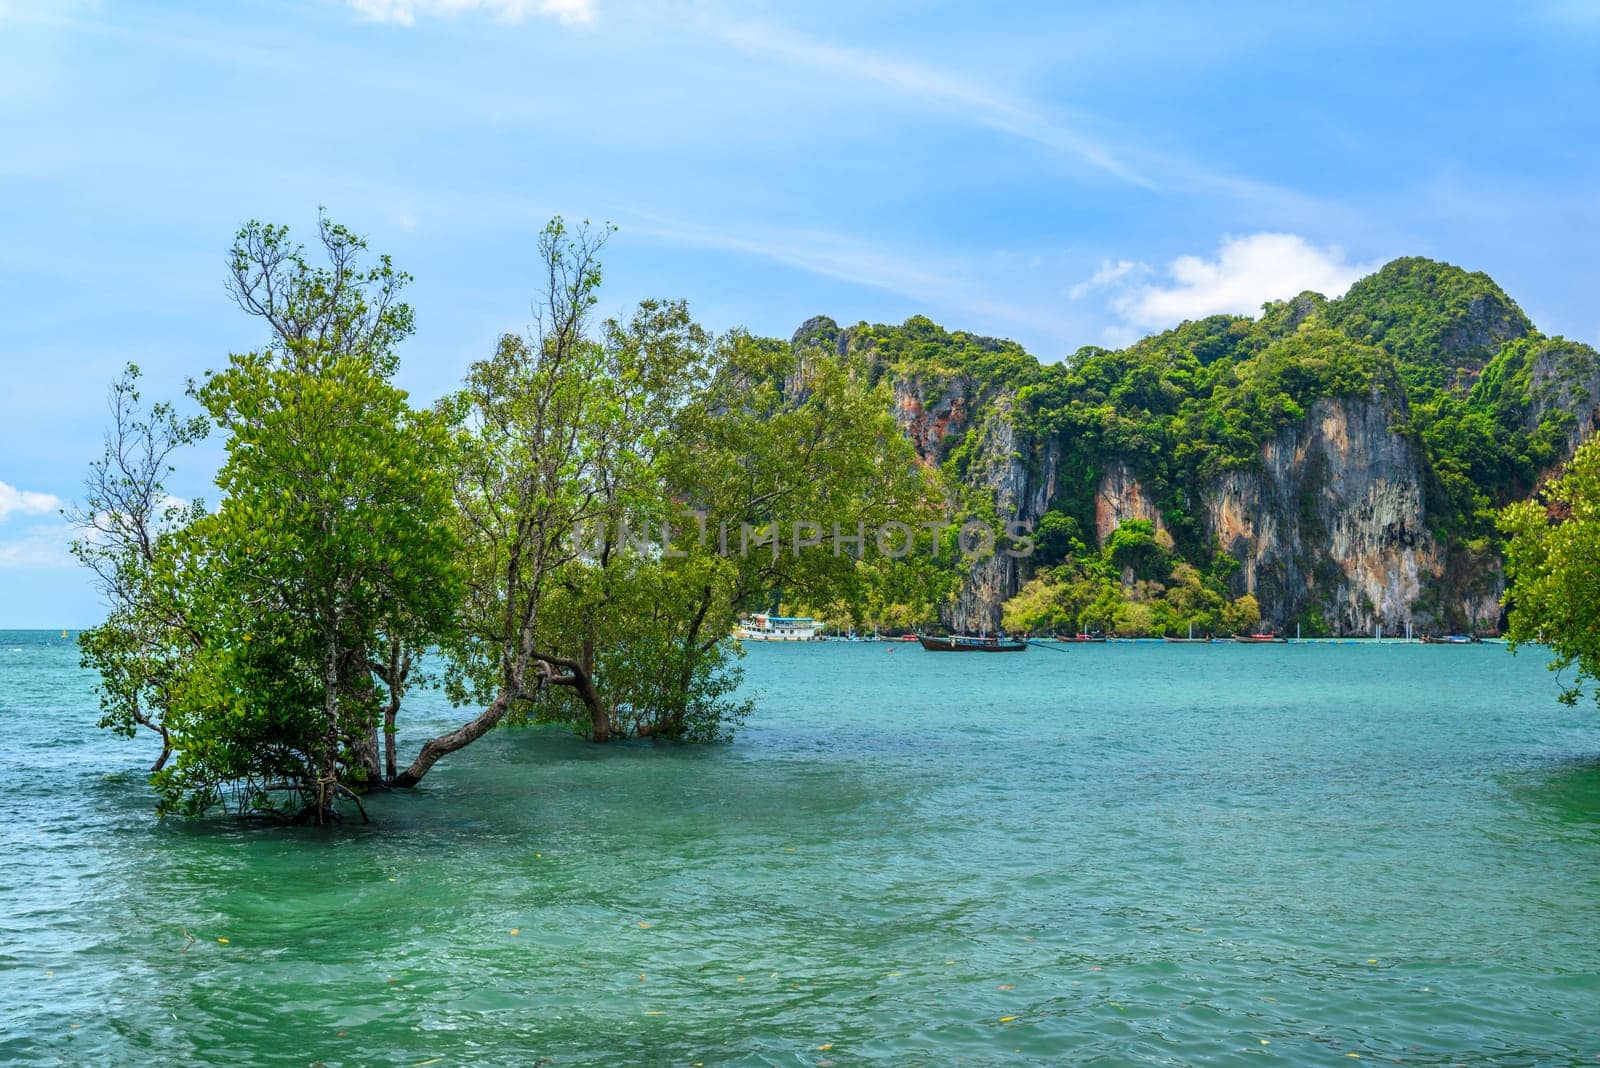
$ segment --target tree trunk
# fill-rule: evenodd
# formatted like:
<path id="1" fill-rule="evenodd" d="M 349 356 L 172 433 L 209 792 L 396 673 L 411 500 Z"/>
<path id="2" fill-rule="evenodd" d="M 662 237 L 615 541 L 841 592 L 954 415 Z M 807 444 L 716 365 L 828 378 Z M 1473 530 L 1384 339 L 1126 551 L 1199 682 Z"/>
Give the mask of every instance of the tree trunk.
<path id="1" fill-rule="evenodd" d="M 712 589 L 707 585 L 702 591 L 700 602 L 684 637 L 682 658 L 675 691 L 672 696 L 672 706 L 665 720 L 665 729 L 657 732 L 672 738 L 678 738 L 683 732 L 694 674 L 702 649 L 699 643 L 699 636 L 712 602 Z"/>
<path id="2" fill-rule="evenodd" d="M 385 710 L 383 726 L 384 740 L 385 782 L 391 782 L 395 779 L 397 772 L 396 735 L 396 723 L 399 701 L 392 697 Z"/>
<path id="3" fill-rule="evenodd" d="M 581 666 L 571 669 L 571 684 L 590 713 L 591 727 L 591 741 L 597 744 L 607 744 L 612 738 L 612 725 L 609 711 L 601 700 L 593 683 L 594 635 L 592 629 L 586 634 L 583 644 Z"/>
<path id="4" fill-rule="evenodd" d="M 381 788 L 384 784 L 383 773 L 380 756 L 379 725 L 374 721 L 370 734 L 362 739 L 357 747 L 357 757 L 364 774 L 364 784 L 367 789 Z"/>
<path id="5" fill-rule="evenodd" d="M 332 814 L 338 776 L 339 727 L 338 719 L 339 671 L 336 618 L 330 613 L 329 621 L 325 626 L 324 640 L 326 645 L 323 683 L 325 690 L 325 734 L 321 765 L 316 792 L 316 823 L 326 823 Z"/>
<path id="6" fill-rule="evenodd" d="M 428 740 L 412 763 L 403 771 L 392 778 L 392 785 L 401 788 L 415 787 L 439 759 L 472 743 L 498 724 L 508 711 L 514 698 L 514 691 L 509 687 L 503 687 L 489 706 L 478 716 L 452 731 Z"/>
<path id="7" fill-rule="evenodd" d="M 397 772 L 396 738 L 398 713 L 400 709 L 410 668 L 410 654 L 402 652 L 399 642 L 391 642 L 390 655 L 384 680 L 388 690 L 388 700 L 384 710 L 382 727 L 384 739 L 384 782 L 389 785 L 395 779 Z"/>
<path id="8" fill-rule="evenodd" d="M 170 737 L 164 723 L 157 724 L 147 720 L 142 720 L 146 726 L 155 731 L 160 735 L 162 742 L 162 750 L 149 771 L 153 775 L 161 771 L 171 756 L 171 748 Z"/>
<path id="9" fill-rule="evenodd" d="M 598 744 L 608 743 L 613 737 L 610 713 L 593 683 L 592 675 L 585 671 L 575 671 L 571 684 L 590 713 L 591 725 L 591 740 Z"/>

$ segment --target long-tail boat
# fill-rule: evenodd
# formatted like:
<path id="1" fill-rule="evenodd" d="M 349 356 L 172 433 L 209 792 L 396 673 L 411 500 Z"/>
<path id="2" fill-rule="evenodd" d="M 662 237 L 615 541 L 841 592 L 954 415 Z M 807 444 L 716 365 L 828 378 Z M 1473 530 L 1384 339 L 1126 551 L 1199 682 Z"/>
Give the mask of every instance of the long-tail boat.
<path id="1" fill-rule="evenodd" d="M 937 637 L 918 633 L 917 639 L 925 650 L 939 652 L 1025 652 L 1029 644 L 1023 640 L 994 637 L 964 635 L 953 635 L 946 637 Z"/>

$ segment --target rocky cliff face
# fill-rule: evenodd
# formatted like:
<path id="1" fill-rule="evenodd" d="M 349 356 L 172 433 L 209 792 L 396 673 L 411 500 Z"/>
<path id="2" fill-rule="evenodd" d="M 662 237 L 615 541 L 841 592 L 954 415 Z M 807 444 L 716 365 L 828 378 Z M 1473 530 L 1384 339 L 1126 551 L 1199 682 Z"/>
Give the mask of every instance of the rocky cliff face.
<path id="1" fill-rule="evenodd" d="M 1258 466 L 1227 472 L 1202 492 L 1208 528 L 1221 547 L 1241 561 L 1235 592 L 1254 592 L 1268 622 L 1283 627 L 1309 610 L 1322 617 L 1335 633 L 1370 634 L 1378 627 L 1393 635 L 1412 625 L 1424 630 L 1460 624 L 1491 627 L 1498 614 L 1498 584 L 1478 596 L 1460 595 L 1451 604 L 1426 596 L 1444 581 L 1449 556 L 1426 525 L 1427 467 L 1416 443 L 1391 428 L 1404 414 L 1382 395 L 1365 398 L 1325 398 L 1317 402 L 1298 425 L 1287 428 L 1263 446 Z"/>
<path id="2" fill-rule="evenodd" d="M 925 462 L 936 465 L 947 455 L 950 444 L 962 440 L 970 425 L 973 383 L 960 378 L 931 385 L 919 379 L 894 380 L 892 390 L 895 417 Z"/>
<path id="3" fill-rule="evenodd" d="M 967 469 L 967 482 L 991 495 L 1001 522 L 1015 520 L 1031 525 L 1043 515 L 1055 493 L 1060 450 L 1058 441 L 1033 442 L 1018 431 L 1014 417 L 1014 399 L 1006 394 L 983 398 L 972 381 L 957 378 L 937 383 L 934 389 L 923 379 L 894 380 L 891 386 L 895 416 L 924 462 L 935 467 L 947 457 L 951 447 L 971 433 L 975 436 L 973 455 Z M 1027 564 L 999 552 L 973 562 L 957 600 L 944 622 L 957 631 L 994 633 L 1000 628 L 1001 605 L 1019 590 Z"/>
<path id="4" fill-rule="evenodd" d="M 1017 430 L 1013 416 L 1014 397 L 1003 395 L 992 401 L 983 424 L 976 429 L 979 436 L 975 458 L 968 467 L 969 481 L 993 494 L 997 514 L 1002 522 L 1018 521 L 1032 526 L 1046 510 L 1055 494 L 1060 445 L 1054 438 L 1041 442 L 1029 440 Z M 1002 604 L 1019 590 L 1026 563 L 1001 552 L 974 561 L 948 623 L 957 631 L 994 633 L 1000 629 Z"/>
<path id="5" fill-rule="evenodd" d="M 1149 520 L 1159 530 L 1164 528 L 1163 518 L 1152 496 L 1139 480 L 1126 459 L 1117 458 L 1108 463 L 1099 483 L 1094 502 L 1094 511 L 1096 534 L 1099 543 L 1104 544 L 1116 528 L 1128 520 Z"/>
<path id="6" fill-rule="evenodd" d="M 1258 463 L 1225 473 L 1197 492 L 1207 532 L 1242 565 L 1232 580 L 1234 594 L 1254 593 L 1266 624 L 1282 628 L 1309 614 L 1338 634 L 1401 633 L 1495 627 L 1503 584 L 1497 562 L 1440 542 L 1427 526 L 1429 472 L 1418 443 L 1396 429 L 1406 412 L 1381 393 L 1369 397 L 1324 398 L 1262 447 Z M 975 459 L 967 468 L 967 484 L 992 492 L 1000 518 L 1035 523 L 1050 507 L 1060 481 L 1061 441 L 1030 441 L 1016 429 L 1011 397 L 983 398 L 973 382 L 946 381 L 930 392 L 923 381 L 893 382 L 895 414 L 926 462 L 937 465 L 968 432 L 978 435 Z M 956 630 L 997 630 L 1003 603 L 1017 592 L 1032 565 L 998 554 L 973 564 L 957 601 L 944 622 Z M 1130 519 L 1150 520 L 1161 530 L 1165 522 L 1153 494 L 1126 459 L 1112 459 L 1100 474 L 1094 502 L 1095 536 L 1102 545 L 1117 526 Z M 1588 436 L 1600 415 L 1600 370 L 1585 393 L 1571 392 L 1570 366 L 1563 372 L 1561 396 L 1587 420 L 1573 430 L 1575 441 Z"/>
<path id="7" fill-rule="evenodd" d="M 1600 358 L 1587 346 L 1552 339 L 1540 345 L 1533 357 L 1528 391 L 1530 400 L 1525 422 L 1531 430 L 1551 411 L 1558 410 L 1572 417 L 1566 449 L 1568 455 L 1594 433 L 1600 423 Z"/>

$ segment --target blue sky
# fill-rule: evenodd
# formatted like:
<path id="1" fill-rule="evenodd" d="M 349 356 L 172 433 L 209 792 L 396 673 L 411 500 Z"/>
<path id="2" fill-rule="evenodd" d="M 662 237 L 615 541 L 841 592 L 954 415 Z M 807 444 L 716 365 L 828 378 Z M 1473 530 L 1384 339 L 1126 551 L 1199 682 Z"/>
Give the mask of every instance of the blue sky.
<path id="1" fill-rule="evenodd" d="M 953 327 L 1013 337 L 1047 361 L 1215 311 L 1244 311 L 1307 287 L 1333 292 L 1394 255 L 1424 254 L 1492 273 L 1546 331 L 1600 342 L 1600 4 L 1331 4 L 1317 11 L 1284 4 L 628 3 L 617 0 L 333 0 L 168 4 L 0 0 L 0 626 L 82 626 L 100 618 L 95 595 L 67 557 L 60 504 L 72 500 L 99 445 L 107 384 L 128 360 L 145 368 L 149 395 L 181 396 L 184 380 L 260 339 L 222 291 L 224 253 L 233 229 L 252 216 L 309 231 L 319 204 L 411 270 L 420 331 L 405 349 L 401 382 L 421 400 L 438 396 L 503 332 L 526 324 L 536 230 L 552 213 L 617 223 L 606 261 L 609 309 L 649 296 L 686 297 L 706 324 L 786 335 L 809 315 L 897 322 L 921 312 Z M 215 440 L 185 457 L 174 492 L 205 497 L 219 452 Z"/>

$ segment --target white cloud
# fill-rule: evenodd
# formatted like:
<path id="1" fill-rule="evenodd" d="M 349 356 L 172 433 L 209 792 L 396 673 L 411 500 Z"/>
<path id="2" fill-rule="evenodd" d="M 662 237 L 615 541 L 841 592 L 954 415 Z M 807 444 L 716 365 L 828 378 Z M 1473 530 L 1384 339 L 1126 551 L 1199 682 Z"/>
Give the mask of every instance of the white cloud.
<path id="1" fill-rule="evenodd" d="M 5 482 L 0 480 L 0 521 L 4 520 L 13 513 L 20 515 L 43 515 L 56 511 L 62 507 L 62 501 L 53 495 L 41 492 L 20 490 Z"/>
<path id="2" fill-rule="evenodd" d="M 1342 294 L 1354 281 L 1378 268 L 1376 263 L 1352 263 L 1337 246 L 1319 247 L 1291 233 L 1259 233 L 1240 237 L 1224 237 L 1215 259 L 1184 255 L 1168 263 L 1163 282 L 1127 288 L 1112 299 L 1111 306 L 1130 325 L 1145 329 L 1164 329 L 1182 321 L 1217 314 L 1256 315 L 1265 301 L 1287 299 L 1309 289 L 1333 298 Z"/>
<path id="3" fill-rule="evenodd" d="M 411 26 L 419 17 L 454 16 L 469 14 L 484 14 L 503 22 L 517 22 L 533 16 L 551 18 L 569 25 L 586 25 L 594 22 L 596 15 L 594 0 L 344 0 L 347 4 L 366 18 Z"/>
<path id="4" fill-rule="evenodd" d="M 78 531 L 68 524 L 46 524 L 27 528 L 18 535 L 0 542 L 0 569 L 72 567 L 75 563 L 67 548 Z"/>
<path id="5" fill-rule="evenodd" d="M 1070 299 L 1077 302 L 1093 290 L 1108 286 L 1127 278 L 1130 274 L 1148 272 L 1150 268 L 1145 264 L 1130 260 L 1122 260 L 1116 261 L 1106 260 L 1090 278 L 1073 286 L 1069 292 Z"/>

